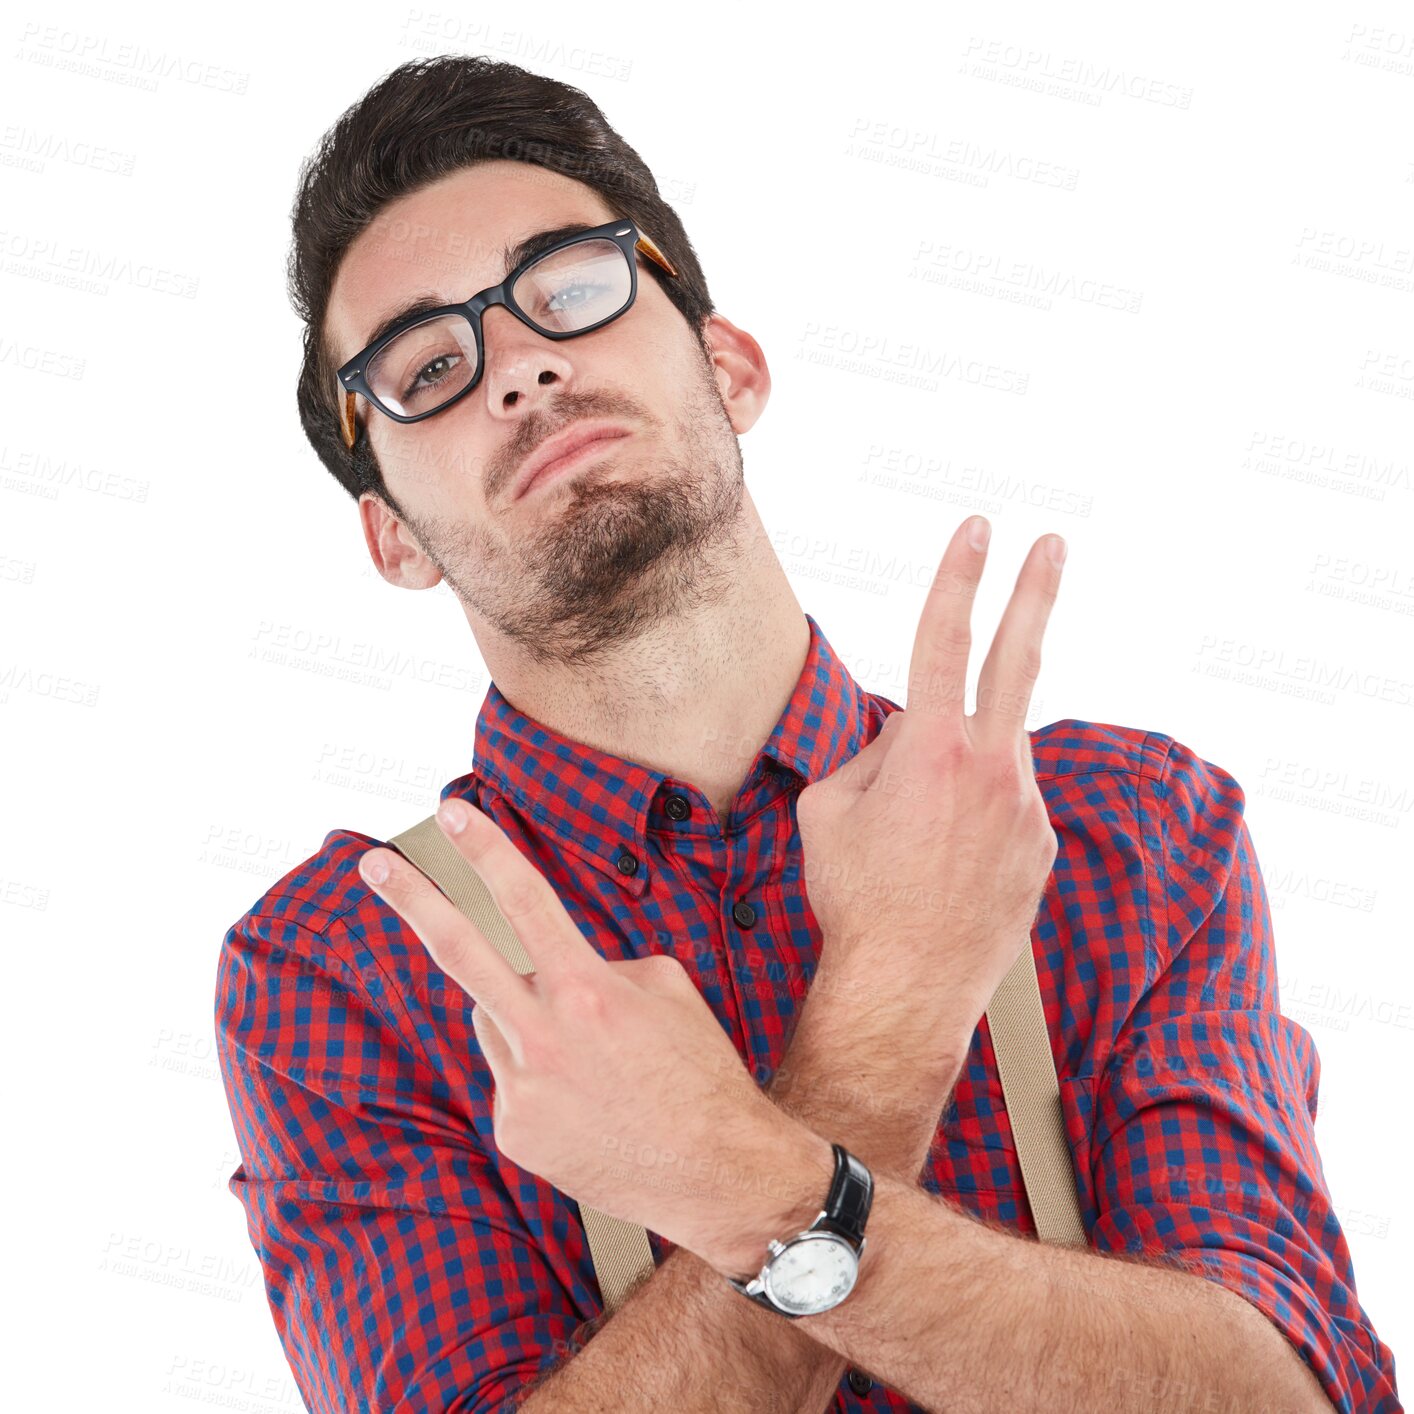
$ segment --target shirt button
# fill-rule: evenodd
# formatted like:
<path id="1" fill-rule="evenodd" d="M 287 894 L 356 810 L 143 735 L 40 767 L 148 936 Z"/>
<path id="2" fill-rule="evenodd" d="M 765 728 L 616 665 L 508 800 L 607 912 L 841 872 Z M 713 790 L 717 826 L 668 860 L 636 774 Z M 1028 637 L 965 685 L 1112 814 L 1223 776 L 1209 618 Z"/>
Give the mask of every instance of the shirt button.
<path id="1" fill-rule="evenodd" d="M 634 855 L 625 849 L 617 856 L 616 865 L 620 872 L 626 875 L 635 875 L 638 870 L 638 862 Z"/>
<path id="2" fill-rule="evenodd" d="M 852 1391 L 857 1395 L 862 1396 L 868 1394 L 872 1388 L 873 1382 L 871 1378 L 855 1368 L 850 1368 L 847 1377 L 847 1381 Z"/>
<path id="3" fill-rule="evenodd" d="M 749 928 L 753 926 L 757 917 L 756 912 L 751 905 L 743 901 L 738 901 L 733 907 L 733 916 L 738 925 L 744 928 Z"/>
<path id="4" fill-rule="evenodd" d="M 691 811 L 690 803 L 682 795 L 670 795 L 665 802 L 665 811 L 670 818 L 676 821 L 686 820 L 690 817 Z"/>

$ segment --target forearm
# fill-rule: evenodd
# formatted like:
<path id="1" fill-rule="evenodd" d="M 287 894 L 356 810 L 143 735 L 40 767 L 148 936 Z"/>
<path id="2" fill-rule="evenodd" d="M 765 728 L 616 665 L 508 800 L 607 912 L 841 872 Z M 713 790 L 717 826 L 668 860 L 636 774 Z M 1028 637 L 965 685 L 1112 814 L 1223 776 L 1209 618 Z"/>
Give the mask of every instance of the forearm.
<path id="1" fill-rule="evenodd" d="M 522 1407 L 531 1411 L 564 1408 L 643 1410 L 774 1410 L 786 1414 L 818 1414 L 828 1408 L 848 1362 L 796 1323 L 761 1308 L 731 1288 L 721 1274 L 688 1250 L 676 1249 L 597 1332 L 581 1352 L 554 1371 Z M 842 986 L 822 985 L 807 996 L 783 1061 L 766 1091 L 773 1102 L 808 1126 L 847 1146 L 877 1173 L 891 1173 L 912 1185 L 930 1146 L 956 1065 L 932 1075 L 932 1099 L 914 1066 L 898 1077 L 879 1066 L 861 1083 L 860 1049 L 849 1019 L 849 994 Z M 766 1238 L 781 1234 L 762 1233 L 760 1259 L 766 1260 Z"/>
<path id="2" fill-rule="evenodd" d="M 871 981 L 822 964 L 816 973 L 785 1056 L 767 1092 L 781 1108 L 825 1139 L 840 1142 L 872 1169 L 914 1184 L 935 1140 L 940 1119 L 970 1043 L 971 1029 L 964 1035 L 944 1018 L 894 1017 L 879 1007 Z M 905 1034 L 902 1028 L 911 1025 L 918 1034 Z"/>
<path id="3" fill-rule="evenodd" d="M 590 1411 L 716 1411 L 727 1409 L 778 1414 L 818 1414 L 827 1409 L 848 1362 L 792 1324 L 759 1307 L 731 1289 L 721 1275 L 688 1250 L 673 1250 L 654 1272 L 598 1330 L 580 1352 L 559 1366 L 520 1408 L 533 1412 L 572 1409 Z"/>
<path id="4" fill-rule="evenodd" d="M 1200 1276 L 1139 1260 L 1049 1245 L 980 1222 L 934 1196 L 889 1175 L 878 1175 L 858 1279 L 852 1293 L 834 1309 L 792 1323 L 925 1408 L 956 1412 L 1146 1409 L 1248 1414 L 1256 1408 L 1329 1413 L 1331 1407 L 1312 1371 L 1266 1317 L 1240 1296 Z"/>

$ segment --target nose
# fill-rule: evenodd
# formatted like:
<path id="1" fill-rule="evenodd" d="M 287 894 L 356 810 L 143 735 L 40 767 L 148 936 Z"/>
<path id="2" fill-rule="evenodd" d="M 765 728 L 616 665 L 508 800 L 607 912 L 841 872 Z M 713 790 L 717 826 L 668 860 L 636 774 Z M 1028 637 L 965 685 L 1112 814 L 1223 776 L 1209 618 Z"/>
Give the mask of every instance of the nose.
<path id="1" fill-rule="evenodd" d="M 484 394 L 489 412 L 495 418 L 508 419 L 523 418 L 528 411 L 546 398 L 560 396 L 557 386 L 572 383 L 574 366 L 567 352 L 571 340 L 559 341 L 547 339 L 528 327 L 503 307 L 492 307 L 483 318 L 483 337 L 486 366 L 483 377 Z"/>

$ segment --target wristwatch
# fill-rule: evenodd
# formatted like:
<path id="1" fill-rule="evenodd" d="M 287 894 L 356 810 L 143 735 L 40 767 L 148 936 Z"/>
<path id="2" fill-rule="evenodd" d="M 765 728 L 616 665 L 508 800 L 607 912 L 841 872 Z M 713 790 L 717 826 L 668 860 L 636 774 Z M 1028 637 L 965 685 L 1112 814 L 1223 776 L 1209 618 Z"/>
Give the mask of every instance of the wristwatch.
<path id="1" fill-rule="evenodd" d="M 854 1287 L 865 1242 L 864 1230 L 872 1202 L 874 1183 L 869 1167 L 838 1143 L 833 1143 L 835 1170 L 823 1210 L 809 1228 L 782 1242 L 772 1240 L 767 1244 L 771 1254 L 757 1276 L 745 1282 L 727 1275 L 730 1285 L 758 1304 L 792 1319 L 824 1312 L 841 1303 Z"/>

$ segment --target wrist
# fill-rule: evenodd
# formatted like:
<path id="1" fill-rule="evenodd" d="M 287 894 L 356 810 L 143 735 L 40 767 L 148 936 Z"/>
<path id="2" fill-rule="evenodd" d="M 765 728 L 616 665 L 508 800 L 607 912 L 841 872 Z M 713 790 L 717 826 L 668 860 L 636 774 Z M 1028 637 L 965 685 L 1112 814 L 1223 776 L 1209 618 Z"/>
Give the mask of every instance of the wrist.
<path id="1" fill-rule="evenodd" d="M 738 1197 L 720 1216 L 719 1231 L 698 1254 L 721 1274 L 746 1281 L 756 1277 L 769 1256 L 769 1241 L 786 1239 L 810 1227 L 824 1207 L 836 1166 L 832 1142 L 778 1110 L 779 1121 L 748 1166 Z"/>

